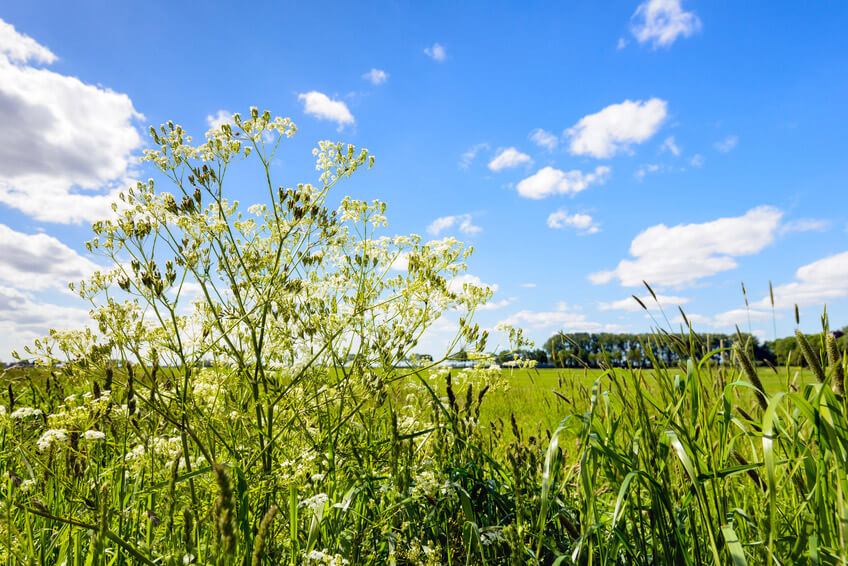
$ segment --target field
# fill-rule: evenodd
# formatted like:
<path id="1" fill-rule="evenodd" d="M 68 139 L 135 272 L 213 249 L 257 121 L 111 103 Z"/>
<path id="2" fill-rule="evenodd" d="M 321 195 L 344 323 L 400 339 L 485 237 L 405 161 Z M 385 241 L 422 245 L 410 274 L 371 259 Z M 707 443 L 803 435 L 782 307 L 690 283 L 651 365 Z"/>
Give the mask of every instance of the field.
<path id="1" fill-rule="evenodd" d="M 604 372 L 598 369 L 546 369 L 503 369 L 504 380 L 510 385 L 508 389 L 493 392 L 481 410 L 481 419 L 485 422 L 500 419 L 508 420 L 512 414 L 522 427 L 532 430 L 539 426 L 550 431 L 555 430 L 560 421 L 564 416 L 573 412 L 587 410 L 587 406 L 575 406 L 573 403 L 586 395 L 575 395 L 573 389 L 589 391 L 594 383 Z M 814 382 L 815 378 L 809 370 L 798 368 L 781 368 L 780 373 L 761 367 L 758 372 L 767 392 L 771 394 L 788 390 L 787 384 L 794 382 L 799 385 Z M 603 390 L 609 390 L 609 379 L 601 382 Z M 557 396 L 555 392 L 562 393 L 563 397 Z"/>

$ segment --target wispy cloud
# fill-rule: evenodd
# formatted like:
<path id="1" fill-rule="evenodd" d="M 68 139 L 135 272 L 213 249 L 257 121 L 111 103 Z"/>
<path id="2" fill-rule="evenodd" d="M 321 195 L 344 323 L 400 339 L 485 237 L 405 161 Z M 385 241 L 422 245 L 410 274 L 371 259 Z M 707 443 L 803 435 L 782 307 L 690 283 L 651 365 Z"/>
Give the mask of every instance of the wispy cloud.
<path id="1" fill-rule="evenodd" d="M 671 152 L 675 156 L 680 156 L 681 150 L 677 144 L 674 136 L 670 136 L 666 138 L 661 146 L 661 151 L 667 151 Z"/>
<path id="2" fill-rule="evenodd" d="M 738 145 L 738 137 L 734 135 L 730 135 L 723 139 L 714 143 L 714 146 L 717 151 L 724 153 L 730 152 L 733 149 Z"/>
<path id="3" fill-rule="evenodd" d="M 473 235 L 482 231 L 482 228 L 472 223 L 473 218 L 471 214 L 462 214 L 460 215 L 446 216 L 435 219 L 427 228 L 427 232 L 435 236 L 440 234 L 445 231 L 454 227 L 460 232 L 467 235 Z"/>
<path id="4" fill-rule="evenodd" d="M 459 166 L 462 169 L 467 169 L 481 151 L 489 149 L 489 144 L 484 142 L 474 145 L 461 155 Z"/>

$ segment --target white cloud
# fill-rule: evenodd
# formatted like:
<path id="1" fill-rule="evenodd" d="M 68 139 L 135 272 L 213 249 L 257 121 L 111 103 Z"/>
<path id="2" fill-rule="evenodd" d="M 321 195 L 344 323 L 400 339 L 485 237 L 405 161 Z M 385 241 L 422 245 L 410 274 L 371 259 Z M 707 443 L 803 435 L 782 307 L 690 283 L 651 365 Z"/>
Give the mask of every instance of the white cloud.
<path id="1" fill-rule="evenodd" d="M 541 199 L 554 194 L 573 194 L 584 190 L 592 184 L 603 184 L 609 177 L 611 169 L 605 166 L 600 166 L 590 173 L 584 173 L 578 170 L 573 170 L 566 172 L 547 166 L 519 182 L 517 186 L 517 191 L 522 197 L 534 199 Z"/>
<path id="2" fill-rule="evenodd" d="M 831 222 L 828 220 L 805 218 L 801 218 L 784 223 L 781 229 L 781 233 L 804 232 L 812 231 L 821 232 L 827 231 L 831 226 Z"/>
<path id="3" fill-rule="evenodd" d="M 773 287 L 775 303 L 775 309 L 792 309 L 796 303 L 800 306 L 821 306 L 829 301 L 842 298 L 848 296 L 848 251 L 832 255 L 803 266 L 798 269 L 795 274 L 795 281 Z M 770 298 L 767 296 L 754 305 L 759 308 L 771 308 Z"/>
<path id="4" fill-rule="evenodd" d="M 515 301 L 517 297 L 509 297 L 511 298 L 504 299 L 500 301 L 491 301 L 485 304 L 477 307 L 478 312 L 479 311 L 498 310 L 507 306 Z"/>
<path id="5" fill-rule="evenodd" d="M 84 309 L 51 304 L 35 300 L 27 294 L 17 289 L 0 286 L 0 360 L 11 360 L 10 351 L 16 350 L 25 357 L 24 346 L 31 345 L 34 339 L 46 336 L 50 329 L 83 328 L 91 322 L 88 311 Z"/>
<path id="6" fill-rule="evenodd" d="M 480 151 L 489 149 L 489 144 L 484 142 L 476 144 L 470 148 L 466 152 L 462 154 L 459 166 L 462 169 L 467 169 L 471 164 L 474 160 Z"/>
<path id="7" fill-rule="evenodd" d="M 517 150 L 515 147 L 510 147 L 502 150 L 488 163 L 488 168 L 494 172 L 498 172 L 504 169 L 516 167 L 525 164 L 529 164 L 533 162 L 530 156 Z"/>
<path id="8" fill-rule="evenodd" d="M 699 168 L 703 166 L 705 160 L 703 156 L 700 154 L 696 154 L 690 158 L 689 163 L 694 167 Z"/>
<path id="9" fill-rule="evenodd" d="M 651 42 L 653 47 L 667 47 L 674 43 L 679 36 L 688 37 L 701 29 L 700 19 L 692 12 L 683 11 L 680 0 L 648 0 L 639 5 L 631 20 L 631 32 L 640 44 Z"/>
<path id="10" fill-rule="evenodd" d="M 345 125 L 354 123 L 354 118 L 346 105 L 343 101 L 331 99 L 326 95 L 317 91 L 309 91 L 311 92 L 299 94 L 298 99 L 304 102 L 304 112 L 320 119 L 336 122 L 341 130 Z"/>
<path id="11" fill-rule="evenodd" d="M 530 140 L 538 146 L 546 149 L 552 151 L 556 148 L 559 142 L 557 136 L 541 128 L 537 128 L 530 133 L 528 137 Z"/>
<path id="12" fill-rule="evenodd" d="M 472 286 L 491 289 L 493 293 L 497 291 L 499 287 L 497 284 L 488 284 L 483 282 L 478 276 L 466 273 L 455 277 L 451 279 L 447 282 L 447 287 L 449 291 L 459 294 L 463 291 L 464 285 L 470 285 Z"/>
<path id="13" fill-rule="evenodd" d="M 550 214 L 547 220 L 547 225 L 551 228 L 558 229 L 562 229 L 568 226 L 577 229 L 581 235 L 598 233 L 600 230 L 599 226 L 590 215 L 578 213 L 569 215 L 565 209 L 561 209 Z"/>
<path id="14" fill-rule="evenodd" d="M 424 51 L 428 56 L 437 61 L 442 62 L 446 60 L 447 56 L 446 47 L 438 43 L 434 43 L 433 46 L 425 48 Z"/>
<path id="15" fill-rule="evenodd" d="M 642 143 L 653 136 L 667 116 L 667 102 L 657 98 L 653 98 L 644 102 L 627 100 L 621 103 L 610 105 L 598 112 L 584 117 L 564 133 L 571 138 L 570 151 L 578 155 L 590 155 L 596 158 L 608 158 L 623 150 L 627 150 L 631 144 Z"/>
<path id="16" fill-rule="evenodd" d="M 621 329 L 616 325 L 605 325 L 587 320 L 584 314 L 568 311 L 566 304 L 561 302 L 557 306 L 557 310 L 540 312 L 528 310 L 522 310 L 511 315 L 497 323 L 517 327 L 528 327 L 534 329 L 539 329 L 555 327 L 565 332 L 586 332 L 615 331 Z"/>
<path id="17" fill-rule="evenodd" d="M 666 138 L 661 146 L 661 151 L 669 151 L 675 156 L 679 156 L 681 152 L 680 147 L 676 144 L 674 136 L 670 136 Z"/>
<path id="18" fill-rule="evenodd" d="M 651 295 L 639 297 L 642 302 L 649 311 L 657 311 L 661 307 L 664 309 L 687 304 L 691 300 L 683 297 L 658 294 L 656 302 Z M 609 310 L 621 310 L 629 312 L 637 312 L 643 310 L 642 306 L 631 296 L 624 299 L 611 302 L 600 302 L 597 308 L 602 311 Z"/>
<path id="19" fill-rule="evenodd" d="M 362 78 L 369 81 L 374 85 L 380 85 L 384 83 L 388 80 L 389 75 L 385 71 L 374 68 L 373 67 L 370 71 L 362 75 Z"/>
<path id="20" fill-rule="evenodd" d="M 38 63 L 51 63 L 57 58 L 47 49 L 0 19 L 0 124 L 0 201 L 40 221 L 66 223 L 89 221 L 111 216 L 110 206 L 120 188 L 129 183 L 130 169 L 135 162 L 134 153 L 143 142 L 134 122 L 144 117 L 135 110 L 129 97 L 103 87 L 86 84 L 75 78 L 32 65 Z"/>
<path id="21" fill-rule="evenodd" d="M 409 262 L 409 252 L 400 252 L 393 261 L 390 266 L 390 270 L 401 271 L 407 271 Z"/>
<path id="22" fill-rule="evenodd" d="M 738 143 L 738 137 L 734 135 L 730 135 L 714 144 L 715 149 L 722 153 L 726 153 L 730 151 L 736 147 Z"/>
<path id="23" fill-rule="evenodd" d="M 623 37 L 619 37 L 617 44 L 617 49 L 620 50 L 624 48 L 628 45 L 628 41 Z"/>
<path id="24" fill-rule="evenodd" d="M 218 128 L 224 124 L 232 123 L 232 119 L 233 113 L 222 109 L 217 111 L 214 115 L 207 115 L 206 120 L 209 128 Z"/>
<path id="25" fill-rule="evenodd" d="M 764 322 L 772 319 L 772 313 L 768 311 L 741 308 L 731 310 L 711 316 L 707 316 L 694 313 L 686 313 L 686 318 L 693 326 L 700 325 L 708 326 L 721 329 L 732 329 L 738 326 L 741 330 L 747 326 L 748 322 L 755 323 Z M 681 315 L 677 315 L 670 320 L 674 324 L 685 324 L 685 321 Z M 781 318 L 778 314 L 775 318 Z"/>
<path id="26" fill-rule="evenodd" d="M 749 210 L 744 216 L 724 218 L 698 224 L 683 224 L 671 227 L 661 224 L 646 229 L 633 240 L 630 247 L 630 255 L 636 259 L 623 259 L 614 270 L 594 273 L 588 277 L 595 284 L 604 284 L 617 277 L 623 286 L 641 285 L 643 280 L 655 286 L 687 286 L 696 283 L 699 279 L 736 268 L 738 263 L 732 258 L 757 253 L 774 241 L 783 212 L 772 207 L 762 206 Z"/>
<path id="27" fill-rule="evenodd" d="M 56 60 L 56 56 L 47 48 L 39 44 L 32 38 L 15 30 L 14 26 L 0 19 L 0 53 L 7 59 L 12 62 L 19 63 L 25 63 L 29 61 L 48 64 L 52 63 Z"/>
<path id="28" fill-rule="evenodd" d="M 534 283 L 523 283 L 519 286 L 526 288 L 536 288 L 538 284 Z"/>
<path id="29" fill-rule="evenodd" d="M 482 228 L 472 223 L 472 214 L 462 214 L 460 215 L 448 216 L 437 218 L 427 227 L 427 231 L 431 234 L 438 235 L 443 231 L 456 226 L 459 231 L 467 235 L 473 235 L 482 231 Z"/>
<path id="30" fill-rule="evenodd" d="M 0 224 L 0 280 L 16 287 L 29 290 L 40 290 L 52 287 L 64 289 L 69 281 L 77 281 L 90 275 L 99 266 L 82 256 L 55 238 L 46 234 L 26 234 L 15 231 L 6 225 Z"/>

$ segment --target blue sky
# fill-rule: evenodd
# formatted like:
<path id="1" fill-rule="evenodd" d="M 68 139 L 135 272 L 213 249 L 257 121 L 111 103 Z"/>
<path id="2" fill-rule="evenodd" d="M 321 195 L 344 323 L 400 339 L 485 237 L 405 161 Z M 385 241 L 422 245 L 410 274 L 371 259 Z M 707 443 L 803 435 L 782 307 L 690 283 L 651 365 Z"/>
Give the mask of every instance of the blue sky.
<path id="1" fill-rule="evenodd" d="M 802 330 L 815 331 L 825 303 L 834 326 L 848 325 L 848 207 L 846 203 L 848 100 L 848 3 L 734 3 L 652 0 L 608 3 L 542 3 L 256 4 L 235 9 L 231 3 L 145 3 L 134 8 L 105 3 L 26 2 L 0 6 L 0 360 L 51 327 L 83 324 L 85 307 L 61 288 L 93 266 L 83 249 L 91 220 L 107 208 L 111 193 L 151 173 L 137 164 L 150 125 L 173 119 L 200 138 L 218 112 L 244 112 L 252 104 L 293 119 L 300 129 L 275 170 L 278 183 L 316 182 L 310 148 L 320 139 L 336 139 L 366 147 L 378 158 L 375 168 L 340 186 L 335 196 L 387 200 L 390 232 L 456 237 L 476 247 L 468 272 L 495 289 L 492 306 L 477 318 L 487 328 L 503 320 L 525 328 L 539 343 L 556 330 L 646 331 L 651 323 L 628 296 L 646 296 L 641 280 L 652 282 L 672 318 L 679 303 L 703 333 L 750 327 L 765 339 L 773 336 L 768 281 L 775 283 L 778 335 L 794 329 L 793 304 L 801 304 Z M 245 183 L 232 189 L 243 204 L 263 199 L 262 192 Z M 423 347 L 437 352 L 444 337 L 436 331 Z M 740 282 L 747 287 L 752 311 L 745 313 Z"/>

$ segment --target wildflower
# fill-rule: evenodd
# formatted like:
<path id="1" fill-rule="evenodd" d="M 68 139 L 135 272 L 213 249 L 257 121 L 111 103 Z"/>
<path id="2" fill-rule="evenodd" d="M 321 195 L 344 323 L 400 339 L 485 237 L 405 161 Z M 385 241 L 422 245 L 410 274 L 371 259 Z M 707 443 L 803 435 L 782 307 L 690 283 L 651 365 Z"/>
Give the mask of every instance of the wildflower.
<path id="1" fill-rule="evenodd" d="M 306 499 L 300 502 L 299 506 L 312 509 L 314 511 L 322 507 L 327 503 L 329 499 L 327 495 L 323 493 L 319 493 L 314 496 Z"/>
<path id="2" fill-rule="evenodd" d="M 323 551 L 313 550 L 306 554 L 304 563 L 310 565 L 341 566 L 345 566 L 350 563 L 340 555 L 336 554 L 331 555 L 327 553 L 326 549 Z"/>
<path id="3" fill-rule="evenodd" d="M 97 441 L 105 439 L 106 435 L 103 432 L 95 430 L 89 430 L 84 433 L 84 439 L 90 441 Z"/>
<path id="4" fill-rule="evenodd" d="M 44 413 L 39 409 L 27 407 L 20 407 L 11 413 L 10 418 L 14 420 L 22 420 L 31 417 L 37 417 L 42 415 Z"/>
<path id="5" fill-rule="evenodd" d="M 37 446 L 40 451 L 46 451 L 56 442 L 65 442 L 67 439 L 67 431 L 64 429 L 50 429 L 45 432 L 37 442 Z"/>

